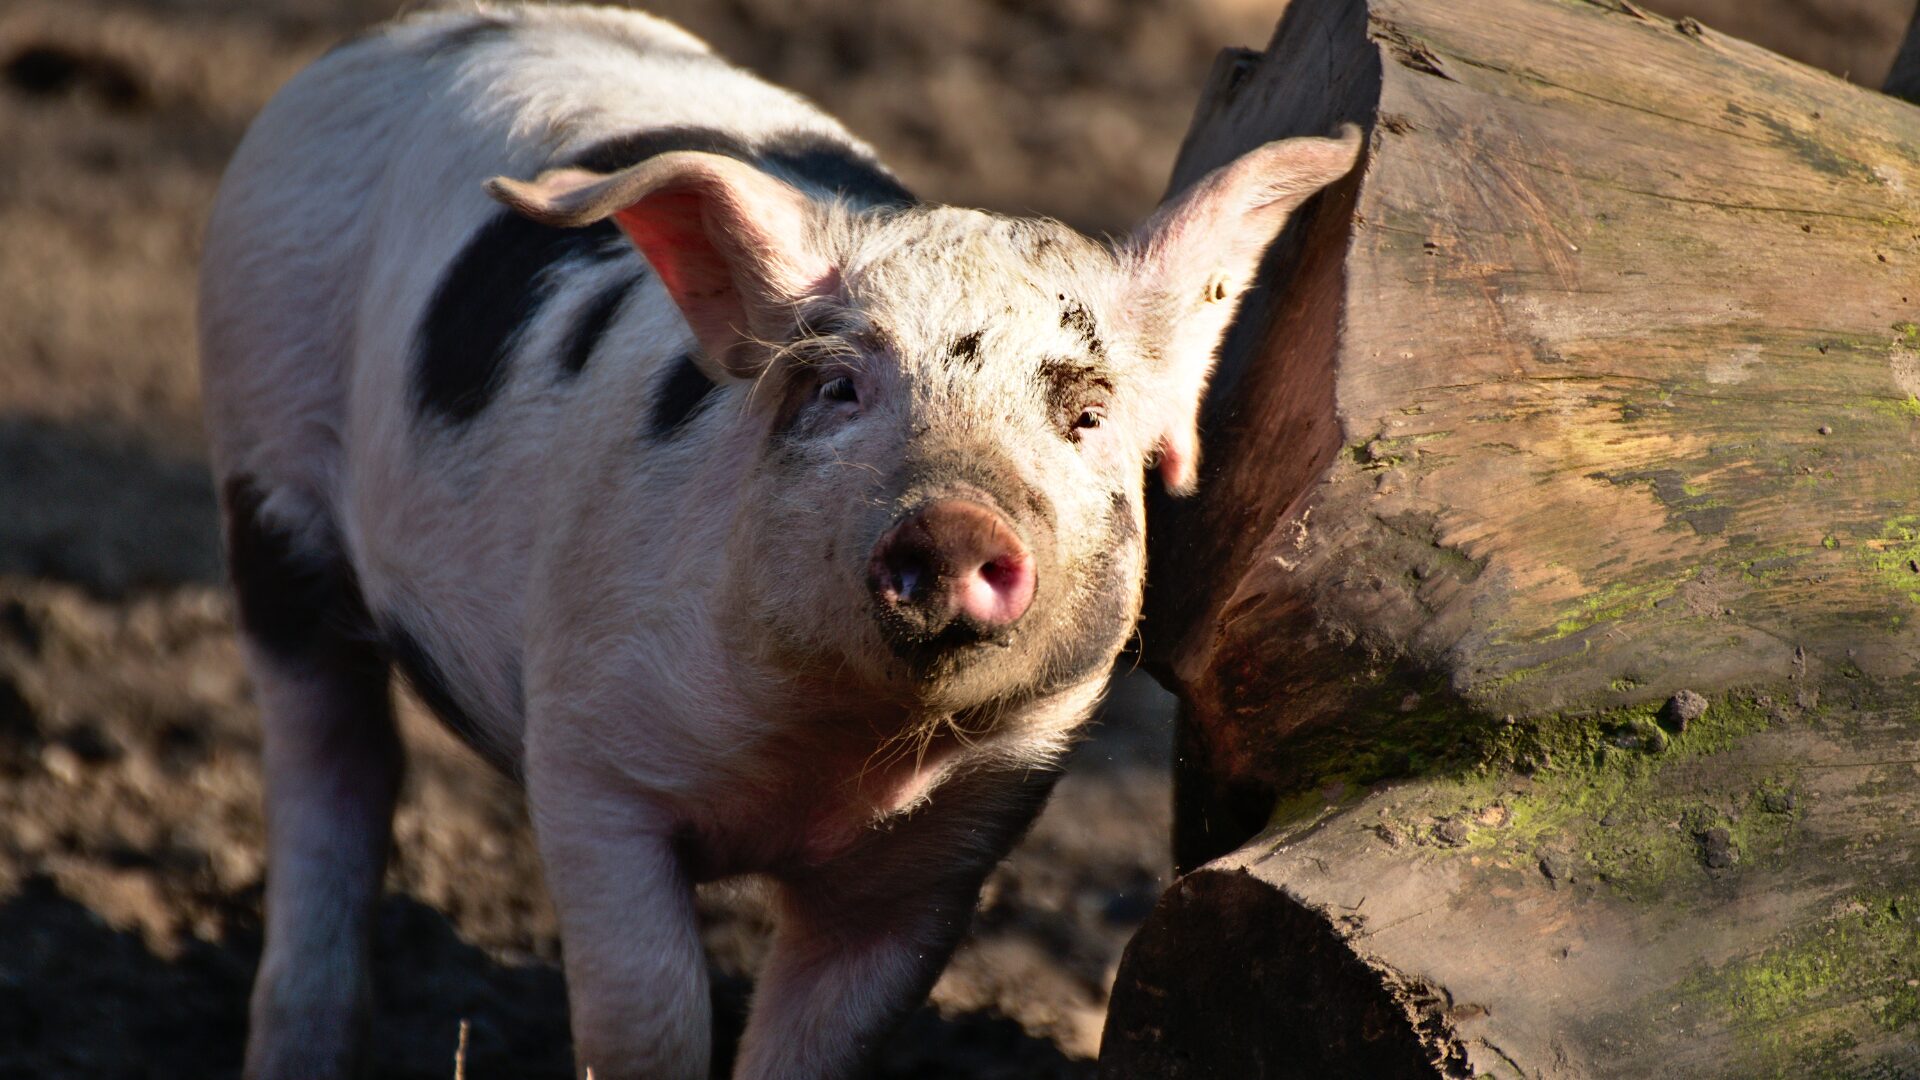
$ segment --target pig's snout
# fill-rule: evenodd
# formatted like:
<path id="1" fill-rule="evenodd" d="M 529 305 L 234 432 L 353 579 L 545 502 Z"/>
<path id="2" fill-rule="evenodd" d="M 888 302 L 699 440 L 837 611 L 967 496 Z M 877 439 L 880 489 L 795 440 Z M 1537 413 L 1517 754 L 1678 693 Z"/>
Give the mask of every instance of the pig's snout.
<path id="1" fill-rule="evenodd" d="M 868 585 L 879 608 L 883 624 L 908 646 L 961 645 L 999 638 L 1021 618 L 1030 606 L 1035 589 L 1034 559 L 1014 529 L 999 513 L 973 501 L 951 498 L 925 505 L 898 522 L 877 542 L 869 565 Z"/>

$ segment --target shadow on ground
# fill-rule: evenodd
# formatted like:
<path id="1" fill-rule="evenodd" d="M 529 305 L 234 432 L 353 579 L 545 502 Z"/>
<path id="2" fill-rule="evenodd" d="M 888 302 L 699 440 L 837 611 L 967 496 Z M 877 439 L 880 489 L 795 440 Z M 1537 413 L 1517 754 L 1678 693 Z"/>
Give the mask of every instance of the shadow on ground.
<path id="1" fill-rule="evenodd" d="M 116 597 L 138 588 L 189 583 L 214 584 L 220 573 L 214 494 L 205 461 L 192 457 L 167 455 L 135 435 L 107 427 L 56 423 L 29 417 L 0 415 L 0 530 L 0 573 L 78 584 L 97 595 Z"/>
<path id="2" fill-rule="evenodd" d="M 34 877 L 0 908 L 0 1071 L 0 1077 L 105 1080 L 239 1076 L 246 996 L 259 946 L 255 896 L 233 897 L 239 928 L 217 942 L 196 940 L 157 950 L 138 931 L 118 930 L 45 877 Z M 452 1075 L 460 1023 L 468 1023 L 467 1077 L 571 1078 L 564 989 L 558 969 L 541 962 L 504 963 L 462 940 L 444 915 L 410 898 L 394 896 L 383 902 L 377 930 L 375 987 L 380 1005 L 372 1033 L 374 1076 L 386 1080 L 445 1080 Z M 1051 1042 L 1030 1036 L 1011 1018 L 984 1013 L 945 1017 L 924 1008 L 909 1019 L 885 1050 L 876 1077 L 1017 1080 L 1091 1076 L 1090 1064 L 1067 1060 Z M 723 1075 L 741 1026 L 748 993 L 747 980 L 716 973 L 716 1075 Z"/>

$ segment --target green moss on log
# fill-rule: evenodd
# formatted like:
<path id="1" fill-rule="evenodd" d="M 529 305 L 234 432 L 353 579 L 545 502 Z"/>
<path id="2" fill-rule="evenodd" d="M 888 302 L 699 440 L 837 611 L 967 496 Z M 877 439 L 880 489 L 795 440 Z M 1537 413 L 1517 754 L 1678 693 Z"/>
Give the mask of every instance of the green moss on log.
<path id="1" fill-rule="evenodd" d="M 1675 999 L 1682 1008 L 1707 1008 L 1741 1037 L 1744 1065 L 1752 1076 L 1863 1077 L 1852 1051 L 1859 1045 L 1859 1032 L 1877 1030 L 1893 1038 L 1909 1039 L 1920 1034 L 1920 893 L 1866 893 L 1841 898 L 1826 918 L 1788 933 L 1776 947 L 1698 974 L 1680 987 Z"/>
<path id="2" fill-rule="evenodd" d="M 1863 548 L 1863 556 L 1875 580 L 1907 600 L 1920 604 L 1920 514 L 1909 514 L 1890 519 L 1883 527 L 1878 538 L 1867 541 Z"/>
<path id="3" fill-rule="evenodd" d="M 1766 693 L 1739 692 L 1720 695 L 1683 728 L 1656 703 L 1494 725 L 1463 750 L 1457 771 L 1425 780 L 1382 825 L 1391 838 L 1431 844 L 1440 852 L 1482 858 L 1533 874 L 1545 850 L 1566 856 L 1559 876 L 1593 878 L 1631 899 L 1653 901 L 1686 897 L 1706 875 L 1740 866 L 1766 865 L 1782 852 L 1797 817 L 1794 768 L 1785 764 L 1757 773 L 1700 767 L 1747 737 L 1789 717 Z"/>

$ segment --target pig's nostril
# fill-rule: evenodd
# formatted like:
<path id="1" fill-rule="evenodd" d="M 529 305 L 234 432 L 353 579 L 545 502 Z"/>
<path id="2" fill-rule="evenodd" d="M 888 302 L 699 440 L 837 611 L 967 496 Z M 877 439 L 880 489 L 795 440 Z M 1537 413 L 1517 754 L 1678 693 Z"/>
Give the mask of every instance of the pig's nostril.
<path id="1" fill-rule="evenodd" d="M 896 524 L 876 546 L 870 570 L 870 585 L 886 616 L 915 634 L 938 634 L 956 619 L 979 630 L 1008 628 L 1025 613 L 1034 593 L 1034 568 L 1030 554 L 1010 524 L 994 510 L 968 500 L 948 499 L 926 506 Z"/>
<path id="2" fill-rule="evenodd" d="M 1014 550 L 998 555 L 984 563 L 958 591 L 959 610 L 979 623 L 990 626 L 1009 626 L 1022 616 L 1031 602 L 1034 584 L 1031 559 L 1024 551 Z"/>
<path id="3" fill-rule="evenodd" d="M 940 577 L 936 560 L 937 552 L 915 530 L 901 529 L 882 542 L 875 554 L 871 572 L 871 586 L 880 600 L 888 606 L 912 606 L 928 601 L 938 588 Z"/>
<path id="4" fill-rule="evenodd" d="M 1007 587 L 1015 582 L 1024 572 L 1024 561 L 1009 557 L 1000 557 L 983 564 L 979 569 L 980 575 L 991 585 L 997 589 Z"/>
<path id="5" fill-rule="evenodd" d="M 908 558 L 897 562 L 892 568 L 893 583 L 892 590 L 901 601 L 909 603 L 913 602 L 924 578 L 925 568 L 917 559 Z"/>

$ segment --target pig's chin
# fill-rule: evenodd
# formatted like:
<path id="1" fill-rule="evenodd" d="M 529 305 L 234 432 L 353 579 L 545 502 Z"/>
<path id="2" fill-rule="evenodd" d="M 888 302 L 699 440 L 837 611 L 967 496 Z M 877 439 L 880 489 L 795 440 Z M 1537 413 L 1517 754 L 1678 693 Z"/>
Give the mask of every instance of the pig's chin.
<path id="1" fill-rule="evenodd" d="M 801 662 L 808 668 L 824 662 L 835 671 L 840 681 L 871 702 L 891 704 L 915 711 L 958 711 L 1028 694 L 1041 666 L 1021 627 L 988 636 L 960 627 L 947 634 L 905 639 L 875 620 L 830 656 L 810 657 Z"/>
<path id="2" fill-rule="evenodd" d="M 896 688 L 918 707 L 940 710 L 962 710 L 1018 694 L 1032 682 L 1032 666 L 1022 647 L 1018 633 L 992 639 L 950 645 L 932 644 L 906 650 L 896 649 L 890 668 Z"/>

